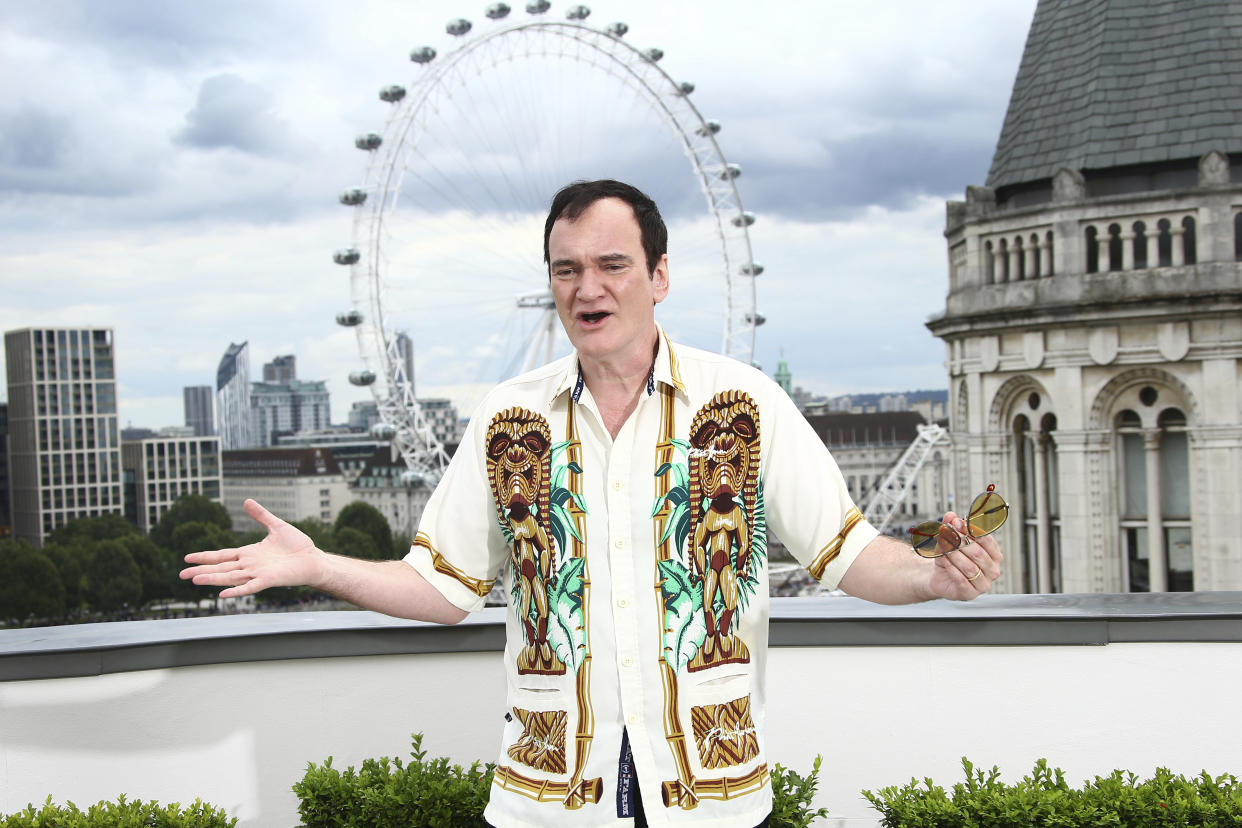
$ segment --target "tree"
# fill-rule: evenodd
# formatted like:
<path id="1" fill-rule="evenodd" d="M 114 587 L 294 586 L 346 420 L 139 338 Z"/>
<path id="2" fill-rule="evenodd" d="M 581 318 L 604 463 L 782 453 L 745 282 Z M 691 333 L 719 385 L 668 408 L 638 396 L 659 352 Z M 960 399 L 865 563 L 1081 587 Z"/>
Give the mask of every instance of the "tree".
<path id="1" fill-rule="evenodd" d="M 171 549 L 173 544 L 172 537 L 177 528 L 188 523 L 201 523 L 215 526 L 227 531 L 232 531 L 232 521 L 226 509 L 220 504 L 200 494 L 184 494 L 174 502 L 150 531 L 149 536 L 156 545 Z"/>
<path id="2" fill-rule="evenodd" d="M 169 550 L 159 547 L 147 537 L 134 536 L 125 538 L 120 541 L 130 553 L 139 569 L 142 586 L 141 604 L 173 597 L 178 572 L 181 568 Z"/>
<path id="3" fill-rule="evenodd" d="M 387 520 L 381 512 L 369 504 L 362 501 L 354 501 L 344 507 L 338 515 L 334 525 L 334 534 L 338 536 L 342 528 L 352 528 L 371 536 L 380 559 L 389 559 L 393 557 L 393 541 L 391 529 Z"/>
<path id="4" fill-rule="evenodd" d="M 65 590 L 56 567 L 48 557 L 25 541 L 0 540 L 0 619 L 13 618 L 24 621 L 30 618 L 58 618 L 63 616 L 65 607 Z"/>
<path id="5" fill-rule="evenodd" d="M 42 552 L 55 566 L 64 589 L 65 611 L 73 611 L 82 608 L 86 599 L 86 569 L 93 552 L 93 542 L 79 539 L 66 544 L 49 542 L 44 545 Z"/>
<path id="6" fill-rule="evenodd" d="M 93 557 L 87 570 L 87 599 L 93 609 L 100 612 L 114 612 L 128 606 L 138 606 L 142 597 L 142 581 L 139 569 L 128 549 L 118 540 L 103 540 L 96 545 Z"/>
<path id="7" fill-rule="evenodd" d="M 192 521 L 179 524 L 172 532 L 169 545 L 170 552 L 176 562 L 183 562 L 185 554 L 232 547 L 235 543 L 235 537 L 227 527 L 222 527 L 216 523 Z M 174 593 L 176 597 L 188 600 L 196 600 L 206 597 L 213 597 L 218 590 L 214 587 L 198 586 L 189 581 L 183 581 L 178 578 L 174 583 Z"/>
<path id="8" fill-rule="evenodd" d="M 49 538 L 49 542 L 57 544 L 71 544 L 75 542 L 83 542 L 90 543 L 102 540 L 113 540 L 127 536 L 140 534 L 138 529 L 118 514 L 106 514 L 99 516 L 72 520 L 53 531 Z"/>
<path id="9" fill-rule="evenodd" d="M 340 555 L 369 560 L 383 560 L 390 557 L 377 548 L 372 537 L 357 529 L 347 526 L 338 529 L 335 533 L 336 553 Z"/>

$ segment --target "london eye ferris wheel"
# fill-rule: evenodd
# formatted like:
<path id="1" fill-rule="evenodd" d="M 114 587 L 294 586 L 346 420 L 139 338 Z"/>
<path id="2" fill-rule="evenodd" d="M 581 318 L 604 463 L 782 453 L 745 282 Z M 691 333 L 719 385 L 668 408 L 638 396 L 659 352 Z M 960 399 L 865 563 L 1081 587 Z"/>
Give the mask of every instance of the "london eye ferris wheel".
<path id="1" fill-rule="evenodd" d="M 530 0 L 523 14 L 500 2 L 488 5 L 479 24 L 463 17 L 447 21 L 445 48 L 418 46 L 409 54 L 416 74 L 408 84 L 383 86 L 378 97 L 391 108 L 383 130 L 359 134 L 354 144 L 368 155 L 363 182 L 340 193 L 340 201 L 354 210 L 353 243 L 333 253 L 334 262 L 350 269 L 351 307 L 337 315 L 338 324 L 355 329 L 362 368 L 349 374 L 350 383 L 372 389 L 381 421 L 372 434 L 392 441 L 408 466 L 403 482 L 435 484 L 449 460 L 415 394 L 415 371 L 420 389 L 481 381 L 493 382 L 569 351 L 556 320 L 542 260 L 542 232 L 547 203 L 558 188 L 576 179 L 623 178 L 650 193 L 660 205 L 670 229 L 670 267 L 674 289 L 658 315 L 676 340 L 752 362 L 756 328 L 765 321 L 755 308 L 755 279 L 764 269 L 752 256 L 748 229 L 756 217 L 743 208 L 737 185 L 742 167 L 726 160 L 719 143 L 720 122 L 704 118 L 691 99 L 695 84 L 672 77 L 661 65 L 662 49 L 631 44 L 626 23 L 590 26 L 588 6 L 572 5 L 558 18 L 547 0 Z M 417 369 L 411 370 L 409 343 L 418 349 Z"/>

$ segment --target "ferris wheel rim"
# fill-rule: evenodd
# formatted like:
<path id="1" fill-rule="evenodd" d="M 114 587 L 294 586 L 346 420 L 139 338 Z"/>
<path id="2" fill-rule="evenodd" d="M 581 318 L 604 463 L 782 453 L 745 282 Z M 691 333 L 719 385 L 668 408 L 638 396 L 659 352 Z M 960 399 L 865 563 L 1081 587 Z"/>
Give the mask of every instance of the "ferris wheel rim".
<path id="1" fill-rule="evenodd" d="M 435 66 L 419 61 L 426 71 L 409 84 L 416 94 L 395 101 L 380 143 L 370 149 L 363 193 L 373 197 L 366 213 L 355 203 L 354 254 L 365 239 L 365 257 L 359 254 L 351 265 L 351 285 L 355 306 L 361 305 L 358 286 L 365 283 L 368 326 L 357 329 L 358 347 L 364 363 L 374 358 L 385 373 L 384 394 L 372 377 L 371 390 L 383 423 L 393 425 L 393 440 L 411 471 L 428 479 L 438 478 L 447 464 L 447 454 L 424 420 L 411 378 L 406 377 L 394 341 L 396 332 L 388 329 L 383 310 L 386 284 L 382 234 L 386 217 L 396 210 L 401 185 L 410 163 L 406 141 L 426 100 L 457 66 L 481 49 L 517 34 L 553 35 L 582 44 L 630 74 L 648 103 L 675 134 L 689 160 L 713 219 L 724 263 L 725 324 L 721 352 L 753 363 L 755 329 L 762 321 L 755 309 L 755 278 L 763 268 L 754 262 L 748 228 L 754 216 L 743 209 L 735 178 L 741 169 L 727 160 L 715 137 L 720 124 L 705 118 L 688 96 L 694 85 L 680 84 L 658 64 L 659 50 L 642 51 L 614 33 L 587 26 L 579 18 L 563 21 L 533 20 L 501 25 L 456 43 Z M 692 135 L 661 96 L 673 90 L 673 98 L 690 116 Z M 730 261 L 730 234 L 739 250 L 738 261 Z M 657 89 L 643 74 L 652 74 L 662 87 Z M 515 51 L 507 59 L 530 58 Z M 714 163 L 704 164 L 701 157 L 709 157 Z M 375 148 L 385 146 L 382 158 Z M 741 351 L 732 349 L 734 342 L 740 343 Z"/>

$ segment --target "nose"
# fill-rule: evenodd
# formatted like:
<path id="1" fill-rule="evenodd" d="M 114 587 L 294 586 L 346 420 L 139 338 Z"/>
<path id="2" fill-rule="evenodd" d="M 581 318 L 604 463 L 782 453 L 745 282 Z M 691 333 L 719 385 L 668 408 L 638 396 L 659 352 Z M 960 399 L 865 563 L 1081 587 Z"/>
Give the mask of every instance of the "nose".
<path id="1" fill-rule="evenodd" d="M 579 300 L 588 301 L 596 299 L 603 295 L 603 282 L 604 276 L 595 266 L 587 266 L 583 270 L 578 282 L 575 294 Z"/>

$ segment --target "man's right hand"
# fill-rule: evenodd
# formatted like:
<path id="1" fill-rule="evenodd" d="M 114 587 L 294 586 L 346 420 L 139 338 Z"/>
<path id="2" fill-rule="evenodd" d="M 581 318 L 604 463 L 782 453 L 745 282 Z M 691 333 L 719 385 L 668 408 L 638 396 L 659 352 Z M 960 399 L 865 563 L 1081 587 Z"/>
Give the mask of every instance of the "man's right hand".
<path id="1" fill-rule="evenodd" d="M 244 504 L 245 512 L 267 529 L 268 534 L 262 541 L 242 547 L 191 553 L 185 556 L 185 562 L 192 565 L 180 572 L 181 579 L 193 581 L 196 585 L 225 586 L 219 597 L 227 598 L 253 594 L 270 587 L 285 586 L 317 586 L 322 578 L 325 553 L 318 549 L 307 535 L 271 513 L 253 499 L 247 499 Z"/>

